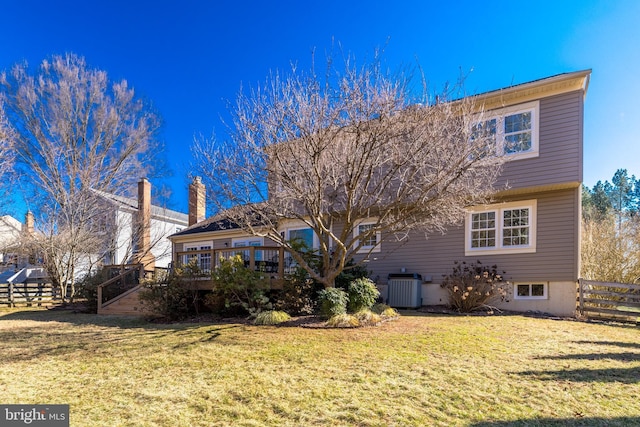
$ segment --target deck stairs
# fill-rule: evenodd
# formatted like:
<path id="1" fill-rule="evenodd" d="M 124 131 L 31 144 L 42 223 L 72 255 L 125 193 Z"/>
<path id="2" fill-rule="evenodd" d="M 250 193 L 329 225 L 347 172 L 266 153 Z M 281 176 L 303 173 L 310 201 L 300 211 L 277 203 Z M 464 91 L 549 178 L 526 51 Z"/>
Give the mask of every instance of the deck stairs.
<path id="1" fill-rule="evenodd" d="M 141 265 L 129 265 L 121 268 L 119 274 L 115 275 L 98 286 L 98 306 L 97 310 L 98 314 L 111 315 L 118 315 L 141 316 L 150 314 L 150 310 L 139 297 L 141 292 L 146 288 L 141 283 L 140 278 L 145 276 L 145 272 Z"/>

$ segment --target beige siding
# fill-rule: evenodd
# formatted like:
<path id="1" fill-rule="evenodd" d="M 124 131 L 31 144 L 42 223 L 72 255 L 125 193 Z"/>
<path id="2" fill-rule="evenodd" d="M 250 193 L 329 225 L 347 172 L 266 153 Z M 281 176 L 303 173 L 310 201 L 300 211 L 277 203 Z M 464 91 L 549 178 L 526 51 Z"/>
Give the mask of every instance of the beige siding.
<path id="1" fill-rule="evenodd" d="M 539 156 L 535 158 L 516 160 L 508 162 L 504 165 L 502 175 L 495 188 L 503 187 L 506 183 L 510 188 L 521 188 L 582 181 L 583 98 L 584 94 L 581 90 L 546 98 L 540 99 L 539 142 Z"/>
<path id="2" fill-rule="evenodd" d="M 544 281 L 575 281 L 578 277 L 578 243 L 577 224 L 579 220 L 578 196 L 579 188 L 545 193 L 524 195 L 508 201 L 537 199 L 537 247 L 535 253 L 521 254 L 464 256 L 464 226 L 452 227 L 446 235 L 433 235 L 425 239 L 424 235 L 413 233 L 407 241 L 402 243 L 384 242 L 380 253 L 372 254 L 366 265 L 372 272 L 372 277 L 380 284 L 386 283 L 388 274 L 400 272 L 403 267 L 410 273 L 420 273 L 424 277 L 430 276 L 434 282 L 440 282 L 443 276 L 451 271 L 454 261 L 474 262 L 479 259 L 485 265 L 496 264 L 500 270 L 504 270 L 508 280 L 521 282 L 533 280 Z"/>

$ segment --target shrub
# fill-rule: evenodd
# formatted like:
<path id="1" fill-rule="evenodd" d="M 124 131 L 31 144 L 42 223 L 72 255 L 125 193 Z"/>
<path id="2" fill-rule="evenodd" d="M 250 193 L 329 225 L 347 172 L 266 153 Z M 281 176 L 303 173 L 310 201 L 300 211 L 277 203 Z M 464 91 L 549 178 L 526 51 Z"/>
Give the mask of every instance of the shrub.
<path id="1" fill-rule="evenodd" d="M 364 309 L 355 313 L 354 316 L 357 319 L 360 326 L 374 326 L 378 324 L 382 321 L 382 317 L 379 315 L 368 309 Z"/>
<path id="2" fill-rule="evenodd" d="M 198 315 L 205 291 L 200 290 L 199 286 L 203 277 L 206 277 L 195 264 L 188 264 L 182 267 L 174 269 L 165 279 L 161 279 L 157 281 L 146 281 L 145 288 L 140 294 L 140 299 L 149 306 L 150 311 L 169 320 L 183 320 L 194 315 Z"/>
<path id="3" fill-rule="evenodd" d="M 461 263 L 455 262 L 452 274 L 445 276 L 441 287 L 447 290 L 449 298 L 449 304 L 452 308 L 461 312 L 469 312 L 483 308 L 492 307 L 489 305 L 499 300 L 504 300 L 507 294 L 507 287 L 510 283 L 502 281 L 502 277 L 497 271 L 497 266 L 487 267 L 483 266 L 481 262 L 477 261 L 474 265 L 469 265 L 464 262 Z"/>
<path id="4" fill-rule="evenodd" d="M 274 309 L 285 311 L 294 315 L 308 315 L 313 313 L 316 307 L 315 299 L 318 293 L 323 287 L 322 285 L 313 280 L 308 277 L 308 272 L 301 267 L 297 267 L 292 275 L 290 275 L 284 279 L 282 289 L 273 292 Z"/>
<path id="5" fill-rule="evenodd" d="M 400 315 L 397 310 L 385 304 L 380 303 L 373 306 L 371 310 L 375 313 L 379 315 L 384 319 L 390 318 L 399 317 Z"/>
<path id="6" fill-rule="evenodd" d="M 375 303 L 380 294 L 373 281 L 367 278 L 360 278 L 351 282 L 348 287 L 349 300 L 348 305 L 349 312 L 357 312 L 361 310 L 371 308 Z"/>
<path id="7" fill-rule="evenodd" d="M 354 259 L 350 259 L 345 265 L 345 269 L 336 277 L 335 282 L 335 287 L 340 288 L 347 290 L 350 283 L 357 279 L 363 278 L 367 278 L 371 275 L 364 265 L 355 265 Z"/>
<path id="8" fill-rule="evenodd" d="M 319 298 L 318 299 L 320 308 L 320 312 L 324 317 L 329 318 L 346 313 L 348 299 L 348 295 L 344 290 L 337 288 L 327 288 L 322 290 L 318 294 Z"/>
<path id="9" fill-rule="evenodd" d="M 98 296 L 97 292 L 98 286 L 104 282 L 103 271 L 98 271 L 84 277 L 80 283 L 77 290 L 77 296 L 81 299 L 83 299 L 87 312 L 93 313 L 97 313 L 98 301 Z"/>
<path id="10" fill-rule="evenodd" d="M 285 322 L 292 318 L 286 312 L 280 311 L 270 310 L 268 311 L 264 311 L 258 314 L 254 320 L 254 324 L 259 325 L 274 325 Z"/>
<path id="11" fill-rule="evenodd" d="M 244 264 L 244 261 L 240 255 L 236 255 L 225 259 L 226 258 L 222 258 L 219 265 L 212 271 L 213 293 L 213 298 L 218 298 L 223 299 L 226 308 L 236 307 L 240 307 L 245 310 L 248 314 L 254 316 L 263 310 L 267 310 L 273 308 L 267 296 L 269 284 L 263 273 L 246 268 Z"/>
<path id="12" fill-rule="evenodd" d="M 327 327 L 336 328 L 352 328 L 359 327 L 360 324 L 357 318 L 349 314 L 344 313 L 338 314 L 333 316 L 329 318 L 326 324 Z"/>

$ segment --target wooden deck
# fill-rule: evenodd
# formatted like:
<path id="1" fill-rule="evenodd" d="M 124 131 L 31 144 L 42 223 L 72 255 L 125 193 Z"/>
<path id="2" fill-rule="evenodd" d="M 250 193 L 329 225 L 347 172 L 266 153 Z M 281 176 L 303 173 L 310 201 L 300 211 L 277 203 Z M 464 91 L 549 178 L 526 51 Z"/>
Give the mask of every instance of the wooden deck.
<path id="1" fill-rule="evenodd" d="M 174 254 L 174 266 L 179 267 L 189 264 L 195 264 L 201 277 L 188 284 L 198 290 L 211 290 L 213 286 L 210 276 L 213 269 L 220 265 L 221 259 L 240 255 L 246 267 L 255 271 L 262 272 L 273 288 L 278 289 L 282 287 L 282 279 L 294 269 L 296 265 L 291 256 L 284 248 L 271 246 L 250 246 L 229 249 L 198 250 L 178 252 Z M 141 279 L 151 274 L 138 264 L 119 266 L 106 266 L 105 280 L 98 288 L 98 314 L 144 315 L 149 313 L 139 298 L 139 294 L 144 288 L 141 284 Z M 156 281 L 161 281 L 160 272 L 153 272 Z"/>

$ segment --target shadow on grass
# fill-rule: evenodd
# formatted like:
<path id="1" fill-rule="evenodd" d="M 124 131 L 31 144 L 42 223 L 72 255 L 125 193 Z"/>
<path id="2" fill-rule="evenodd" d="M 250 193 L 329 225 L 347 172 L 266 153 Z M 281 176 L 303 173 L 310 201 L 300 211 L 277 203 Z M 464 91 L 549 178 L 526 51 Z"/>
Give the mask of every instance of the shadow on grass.
<path id="1" fill-rule="evenodd" d="M 539 426 L 559 426 L 567 427 L 598 426 L 617 427 L 640 426 L 640 417 L 614 417 L 610 418 L 594 417 L 582 417 L 578 414 L 575 418 L 563 418 L 565 419 L 551 418 L 527 419 L 511 421 L 484 421 L 471 424 L 468 427 L 484 427 Z"/>
<path id="2" fill-rule="evenodd" d="M 125 352 L 134 354 L 144 348 L 153 348 L 157 345 L 161 347 L 168 345 L 172 348 L 177 349 L 217 340 L 230 329 L 240 328 L 244 325 L 232 323 L 215 324 L 209 323 L 168 324 L 155 324 L 139 318 L 134 318 L 98 316 L 94 314 L 64 313 L 57 311 L 39 311 L 22 310 L 0 316 L 0 326 L 3 320 L 17 321 L 17 324 L 0 328 L 0 341 L 7 346 L 0 349 L 0 360 L 7 363 L 59 356 L 76 358 L 99 353 L 107 356 L 113 352 Z"/>
<path id="3" fill-rule="evenodd" d="M 207 325 L 227 325 L 237 323 L 232 320 L 216 320 L 209 318 L 202 322 L 185 320 L 181 322 L 154 322 L 142 316 L 104 315 L 99 315 L 91 313 L 83 313 L 71 310 L 53 309 L 49 310 L 45 309 L 19 309 L 15 311 L 8 310 L 0 311 L 0 322 L 4 320 L 8 320 L 44 322 L 61 322 L 79 326 L 86 326 L 109 327 L 124 329 L 174 330 L 179 331 L 187 330 L 201 327 Z"/>
<path id="4" fill-rule="evenodd" d="M 126 349 L 134 352 L 141 346 L 149 346 L 166 340 L 177 348 L 213 340 L 219 337 L 224 330 L 242 326 L 232 323 L 152 323 L 142 318 L 119 316 L 102 316 L 93 314 L 77 313 L 66 310 L 40 310 L 21 309 L 16 311 L 8 310 L 0 310 L 0 324 L 4 321 L 18 321 L 9 327 L 0 328 L 0 342 L 6 345 L 5 349 L 0 348 L 0 359 L 7 363 L 53 356 L 70 356 L 97 351 L 109 351 L 109 349 Z M 197 330 L 204 327 L 210 327 L 205 332 Z"/>
<path id="5" fill-rule="evenodd" d="M 577 354 L 535 357 L 536 359 L 547 360 L 612 360 L 628 362 L 640 361 L 640 353 L 625 352 L 621 353 L 599 353 Z"/>
<path id="6" fill-rule="evenodd" d="M 151 327 L 156 329 L 157 325 L 151 323 L 142 317 L 124 316 L 108 316 L 86 313 L 76 312 L 72 310 L 52 309 L 19 309 L 15 311 L 0 311 L 0 321 L 6 320 L 44 322 L 59 322 L 68 323 L 81 326 L 95 326 L 106 327 L 129 328 Z"/>
<path id="7" fill-rule="evenodd" d="M 574 343 L 581 344 L 601 345 L 606 346 L 612 346 L 626 348 L 633 348 L 640 349 L 640 343 L 619 342 L 615 341 L 588 341 L 582 340 L 584 341 L 574 341 Z"/>
<path id="8" fill-rule="evenodd" d="M 614 368 L 592 369 L 581 369 L 550 371 L 527 371 L 515 373 L 521 375 L 532 377 L 538 380 L 547 381 L 562 381 L 585 382 L 615 382 L 629 384 L 640 383 L 640 367 L 631 367 L 629 368 Z"/>

